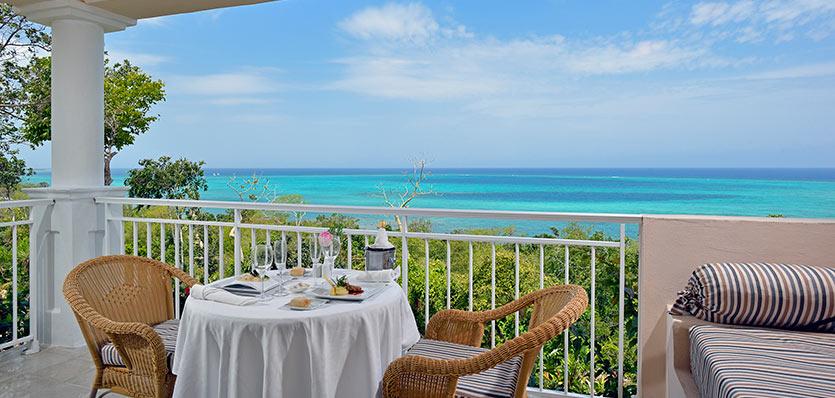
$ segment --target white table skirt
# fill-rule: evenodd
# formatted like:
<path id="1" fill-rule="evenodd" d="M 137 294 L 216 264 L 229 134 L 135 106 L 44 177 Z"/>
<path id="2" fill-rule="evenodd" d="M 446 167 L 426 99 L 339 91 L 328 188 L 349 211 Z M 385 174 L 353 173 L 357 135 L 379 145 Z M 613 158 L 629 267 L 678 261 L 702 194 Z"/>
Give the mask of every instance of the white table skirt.
<path id="1" fill-rule="evenodd" d="M 324 307 L 311 311 L 293 311 L 282 307 L 292 296 L 278 297 L 266 304 L 241 307 L 188 298 L 181 318 L 172 372 L 178 376 L 173 397 L 239 397 L 243 398 L 260 397 L 324 398 L 333 397 L 372 397 L 377 394 L 382 377 L 389 363 L 400 356 L 404 349 L 418 341 L 419 335 L 413 314 L 399 285 L 393 284 L 376 296 L 361 303 L 332 301 Z"/>

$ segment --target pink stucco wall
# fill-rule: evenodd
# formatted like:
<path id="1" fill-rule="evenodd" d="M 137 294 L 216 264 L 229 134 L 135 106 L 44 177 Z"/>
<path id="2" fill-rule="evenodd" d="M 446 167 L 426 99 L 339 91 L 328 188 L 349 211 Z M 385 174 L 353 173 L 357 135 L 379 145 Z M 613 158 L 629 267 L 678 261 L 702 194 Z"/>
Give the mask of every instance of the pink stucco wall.
<path id="1" fill-rule="evenodd" d="M 700 264 L 711 262 L 741 262 L 750 261 L 796 263 L 835 267 L 835 220 L 684 216 L 648 216 L 643 219 L 641 230 L 640 276 L 639 295 L 640 392 L 641 397 L 665 397 L 665 342 L 666 336 L 665 307 L 674 301 L 677 292 L 684 287 L 693 269 Z"/>

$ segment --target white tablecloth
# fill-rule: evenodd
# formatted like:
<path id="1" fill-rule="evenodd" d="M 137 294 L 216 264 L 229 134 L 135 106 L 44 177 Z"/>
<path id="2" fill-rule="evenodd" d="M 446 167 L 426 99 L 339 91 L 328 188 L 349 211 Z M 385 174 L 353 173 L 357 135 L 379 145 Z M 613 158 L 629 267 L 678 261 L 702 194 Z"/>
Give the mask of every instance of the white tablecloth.
<path id="1" fill-rule="evenodd" d="M 321 308 L 311 311 L 293 311 L 283 307 L 292 296 L 278 297 L 266 304 L 241 307 L 189 298 L 182 313 L 172 371 L 178 376 L 173 397 L 238 397 L 242 398 L 263 397 L 321 398 L 336 397 L 374 397 L 387 365 L 420 338 L 412 311 L 402 290 L 397 284 L 392 284 L 376 296 L 359 303 L 332 301 Z"/>

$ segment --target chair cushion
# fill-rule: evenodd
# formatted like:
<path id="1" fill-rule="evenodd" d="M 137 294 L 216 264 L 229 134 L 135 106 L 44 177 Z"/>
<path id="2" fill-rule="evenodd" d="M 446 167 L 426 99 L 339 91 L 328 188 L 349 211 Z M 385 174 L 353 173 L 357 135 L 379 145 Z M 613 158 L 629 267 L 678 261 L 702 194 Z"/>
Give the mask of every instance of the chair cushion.
<path id="1" fill-rule="evenodd" d="M 503 398 L 512 397 L 515 391 L 518 378 L 522 363 L 521 355 L 511 359 L 483 372 L 473 375 L 469 375 L 459 378 L 455 397 L 466 398 Z M 421 339 L 406 354 L 444 360 L 469 358 L 487 351 L 486 349 L 429 339 Z"/>
<path id="2" fill-rule="evenodd" d="M 691 314 L 705 321 L 727 324 L 770 327 L 787 329 L 835 332 L 835 268 L 800 265 L 764 263 L 719 263 L 703 265 L 694 271 L 685 290 L 681 292 L 671 311 L 675 314 Z"/>
<path id="3" fill-rule="evenodd" d="M 161 337 L 167 356 L 167 361 L 169 369 L 171 368 L 175 349 L 179 324 L 179 320 L 168 320 L 152 327 Z M 113 343 L 106 343 L 101 349 L 101 354 L 102 360 L 105 365 L 116 366 L 126 366 Z"/>

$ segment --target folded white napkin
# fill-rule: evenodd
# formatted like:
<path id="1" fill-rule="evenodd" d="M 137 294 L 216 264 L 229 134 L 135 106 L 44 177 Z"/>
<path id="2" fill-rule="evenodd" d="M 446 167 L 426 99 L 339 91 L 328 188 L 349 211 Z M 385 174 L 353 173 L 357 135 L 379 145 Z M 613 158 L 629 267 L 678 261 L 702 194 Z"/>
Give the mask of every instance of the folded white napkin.
<path id="1" fill-rule="evenodd" d="M 399 266 L 396 269 L 390 270 L 364 271 L 359 273 L 356 280 L 363 282 L 391 282 L 396 280 L 400 277 L 401 271 Z"/>
<path id="2" fill-rule="evenodd" d="M 257 303 L 258 299 L 254 297 L 247 297 L 236 295 L 221 289 L 209 286 L 205 286 L 200 284 L 195 284 L 190 289 L 189 295 L 195 299 L 206 300 L 229 304 L 234 305 L 243 306 Z"/>

